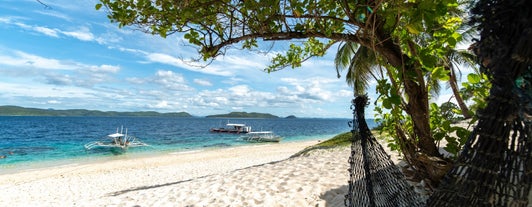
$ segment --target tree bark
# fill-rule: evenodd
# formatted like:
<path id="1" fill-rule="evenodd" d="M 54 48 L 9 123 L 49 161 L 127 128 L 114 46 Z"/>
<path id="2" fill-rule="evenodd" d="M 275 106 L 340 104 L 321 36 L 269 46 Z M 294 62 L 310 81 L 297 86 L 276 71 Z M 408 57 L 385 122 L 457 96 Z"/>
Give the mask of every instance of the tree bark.
<path id="1" fill-rule="evenodd" d="M 472 117 L 472 116 L 468 108 L 460 94 L 458 87 L 455 73 L 450 68 L 449 76 L 450 78 L 449 83 L 457 102 L 465 119 L 468 119 Z"/>
<path id="2" fill-rule="evenodd" d="M 421 152 L 430 156 L 434 156 L 439 157 L 441 156 L 438 150 L 434 139 L 433 139 L 430 127 L 430 122 L 428 102 L 428 93 L 425 91 L 424 82 L 420 83 L 417 83 L 410 78 L 404 75 L 410 71 L 421 70 L 413 65 L 409 67 L 405 68 L 405 73 L 403 73 L 405 82 L 405 92 L 408 96 L 408 102 L 406 110 L 411 117 L 413 121 L 414 134 L 419 137 L 415 137 L 412 139 L 417 139 L 417 146 Z"/>
<path id="3" fill-rule="evenodd" d="M 405 90 L 408 100 L 406 111 L 409 116 L 411 116 L 413 122 L 414 134 L 413 140 L 417 140 L 417 146 L 421 152 L 431 156 L 441 157 L 441 156 L 437 148 L 435 141 L 432 136 L 430 125 L 428 101 L 428 94 L 425 88 L 425 84 L 421 70 L 421 69 L 414 64 L 406 64 L 412 61 L 408 56 L 402 53 L 400 47 L 393 42 L 391 37 L 379 37 L 383 40 L 381 46 L 376 48 L 378 52 L 384 56 L 391 65 L 403 71 L 402 73 L 405 86 Z M 414 75 L 408 75 L 410 74 L 416 74 Z"/>

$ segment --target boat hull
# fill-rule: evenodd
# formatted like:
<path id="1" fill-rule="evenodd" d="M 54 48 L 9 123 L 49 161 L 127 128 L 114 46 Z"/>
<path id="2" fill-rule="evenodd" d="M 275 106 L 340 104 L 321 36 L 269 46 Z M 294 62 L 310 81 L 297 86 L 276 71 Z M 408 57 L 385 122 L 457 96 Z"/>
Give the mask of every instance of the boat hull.
<path id="1" fill-rule="evenodd" d="M 126 129 L 126 133 L 124 134 L 122 133 L 123 129 L 119 132 L 117 127 L 117 132 L 112 134 L 107 135 L 106 140 L 104 141 L 95 141 L 85 144 L 84 147 L 88 150 L 89 150 L 97 148 L 105 148 L 125 150 L 130 147 L 134 147 L 149 146 L 149 145 L 140 141 L 133 136 L 129 136 L 127 133 L 127 127 Z"/>
<path id="2" fill-rule="evenodd" d="M 257 132 L 249 132 L 247 135 L 243 136 L 242 135 L 242 139 L 245 141 L 252 142 L 280 142 L 282 139 L 282 137 L 274 134 L 273 132 L 269 131 L 261 131 Z"/>
<path id="3" fill-rule="evenodd" d="M 279 142 L 283 139 L 281 137 L 277 138 L 259 138 L 261 137 L 254 138 L 244 137 L 243 139 L 244 141 L 253 142 Z"/>
<path id="4" fill-rule="evenodd" d="M 238 130 L 233 129 L 217 128 L 212 128 L 211 127 L 210 132 L 217 133 L 233 133 L 237 134 L 248 133 L 248 131 Z"/>

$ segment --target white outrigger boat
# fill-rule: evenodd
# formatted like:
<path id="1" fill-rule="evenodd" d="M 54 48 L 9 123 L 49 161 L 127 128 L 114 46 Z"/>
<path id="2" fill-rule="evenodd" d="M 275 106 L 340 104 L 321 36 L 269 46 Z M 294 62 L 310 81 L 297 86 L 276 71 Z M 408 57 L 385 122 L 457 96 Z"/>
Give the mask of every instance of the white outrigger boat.
<path id="1" fill-rule="evenodd" d="M 238 134 L 243 133 L 247 133 L 251 132 L 251 127 L 244 124 L 226 123 L 227 128 L 212 128 L 211 127 L 210 132 L 223 133 L 234 133 Z"/>
<path id="2" fill-rule="evenodd" d="M 272 131 L 259 131 L 255 132 L 249 132 L 241 138 L 245 141 L 254 142 L 280 142 L 282 139 L 282 137 L 274 134 Z"/>
<path id="3" fill-rule="evenodd" d="M 134 147 L 147 146 L 149 145 L 140 141 L 135 137 L 127 134 L 127 127 L 125 134 L 121 132 L 123 132 L 123 127 L 122 127 L 119 134 L 118 127 L 116 133 L 107 135 L 107 140 L 101 141 L 95 141 L 88 143 L 84 145 L 87 150 L 89 150 L 95 148 L 115 148 L 126 149 L 129 147 Z"/>

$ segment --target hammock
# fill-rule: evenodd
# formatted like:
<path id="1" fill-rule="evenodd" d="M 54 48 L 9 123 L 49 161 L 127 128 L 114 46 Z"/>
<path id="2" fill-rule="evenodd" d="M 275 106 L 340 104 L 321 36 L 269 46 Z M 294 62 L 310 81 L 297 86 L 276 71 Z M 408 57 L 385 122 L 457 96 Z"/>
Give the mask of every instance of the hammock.
<path id="1" fill-rule="evenodd" d="M 348 189 L 348 193 L 345 197 L 345 205 L 350 207 L 373 206 L 371 207 L 382 206 L 401 206 L 408 207 L 423 206 L 424 202 L 420 195 L 415 192 L 412 186 L 408 184 L 404 176 L 399 169 L 391 160 L 389 156 L 371 133 L 364 118 L 364 110 L 368 100 L 366 96 L 357 96 L 353 101 L 354 118 L 352 123 L 352 136 L 351 155 L 349 159 L 350 166 L 349 170 L 350 178 Z"/>
<path id="2" fill-rule="evenodd" d="M 477 17 L 481 31 L 481 40 L 475 44 L 475 51 L 487 73 L 492 77 L 492 86 L 486 108 L 478 112 L 479 121 L 453 168 L 444 178 L 438 189 L 430 198 L 428 202 L 429 206 L 527 206 L 529 202 L 528 198 L 532 181 L 532 127 L 531 122 L 532 100 L 532 13 L 529 1 L 507 1 L 481 0 L 473 10 Z"/>
<path id="3" fill-rule="evenodd" d="M 508 1 L 480 0 L 472 12 L 478 15 L 476 20 L 480 23 L 482 40 L 476 45 L 475 51 L 487 73 L 492 77 L 492 86 L 486 108 L 477 113 L 479 121 L 454 166 L 444 178 L 440 185 L 427 202 L 427 206 L 507 206 L 526 207 L 529 202 L 528 197 L 530 193 L 532 181 L 532 14 L 529 0 Z M 418 196 L 406 182 L 400 171 L 391 161 L 382 148 L 371 134 L 365 122 L 363 109 L 368 98 L 356 97 L 354 101 L 355 111 L 353 126 L 352 154 L 349 160 L 350 166 L 349 190 L 345 200 L 346 206 L 419 206 L 423 205 Z"/>

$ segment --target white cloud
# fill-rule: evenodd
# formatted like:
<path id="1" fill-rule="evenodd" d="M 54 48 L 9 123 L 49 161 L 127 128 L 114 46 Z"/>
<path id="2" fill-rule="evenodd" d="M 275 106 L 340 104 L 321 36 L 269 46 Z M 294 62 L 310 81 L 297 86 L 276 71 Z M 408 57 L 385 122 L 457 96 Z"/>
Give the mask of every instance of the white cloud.
<path id="1" fill-rule="evenodd" d="M 216 60 L 215 64 L 218 65 L 230 65 L 232 69 L 233 68 L 251 70 L 255 69 L 256 70 L 260 70 L 264 69 L 266 64 L 265 63 L 269 60 L 264 56 L 259 56 L 254 54 L 248 53 L 244 55 L 228 55 L 223 57 Z M 243 52 L 238 52 L 241 53 Z"/>
<path id="2" fill-rule="evenodd" d="M 68 31 L 63 30 L 55 28 L 50 28 L 48 27 L 31 25 L 21 22 L 16 21 L 9 17 L 0 17 L 0 23 L 9 24 L 17 26 L 23 29 L 37 32 L 44 35 L 56 38 L 60 38 L 59 33 L 69 37 L 75 38 L 82 41 L 93 41 L 98 40 L 102 42 L 104 41 L 100 39 L 97 39 L 93 33 L 92 33 L 88 27 L 82 26 L 74 30 Z M 113 39 L 110 40 L 114 41 Z"/>
<path id="3" fill-rule="evenodd" d="M 10 25 L 14 25 L 26 30 L 34 31 L 51 37 L 58 38 L 59 36 L 58 31 L 57 29 L 53 29 L 46 27 L 29 25 L 22 22 L 17 21 L 15 17 L 0 17 L 0 23 L 2 23 Z"/>
<path id="4" fill-rule="evenodd" d="M 172 71 L 166 71 L 160 70 L 158 71 L 157 71 L 154 78 L 153 77 L 153 82 L 161 85 L 165 88 L 173 90 L 182 91 L 192 90 L 192 88 L 187 85 L 185 79 L 182 74 L 175 73 Z"/>
<path id="5" fill-rule="evenodd" d="M 12 50 L 8 50 L 0 54 L 0 65 L 13 66 L 13 67 L 26 68 L 44 69 L 55 70 L 82 70 L 86 69 L 92 72 L 117 73 L 120 69 L 120 67 L 106 64 L 98 65 L 90 65 L 82 63 L 71 61 L 44 57 L 20 51 Z M 10 55 L 5 54 L 6 53 L 10 53 Z"/>
<path id="6" fill-rule="evenodd" d="M 156 62 L 172 65 L 176 66 L 180 66 L 183 62 L 179 59 L 166 54 L 158 53 L 151 53 L 147 55 L 147 59 L 151 61 Z"/>
<path id="7" fill-rule="evenodd" d="M 338 96 L 343 97 L 353 97 L 353 91 L 347 90 L 341 89 L 343 90 L 339 90 L 337 93 Z"/>
<path id="8" fill-rule="evenodd" d="M 280 86 L 277 88 L 277 92 L 283 94 L 289 94 L 290 92 L 291 91 L 287 88 L 289 87 L 284 86 Z"/>
<path id="9" fill-rule="evenodd" d="M 46 58 L 31 54 L 19 51 L 11 51 L 12 55 L 0 54 L 0 65 L 4 65 L 20 67 L 27 67 L 45 69 L 73 70 L 79 67 L 74 64 L 69 63 L 65 63 L 59 60 L 50 58 Z"/>
<path id="10" fill-rule="evenodd" d="M 122 47 L 116 47 L 110 46 L 107 48 L 112 49 L 116 49 L 123 52 L 128 52 L 136 54 L 144 55 L 148 55 L 149 53 L 146 52 L 139 49 L 134 49 Z"/>
<path id="11" fill-rule="evenodd" d="M 149 90 L 141 89 L 137 92 L 139 95 L 146 96 L 152 98 L 160 99 L 166 97 L 167 95 L 168 94 L 164 91 L 160 90 Z"/>
<path id="12" fill-rule="evenodd" d="M 88 66 L 89 70 L 93 72 L 106 72 L 115 73 L 119 71 L 120 69 L 120 67 L 118 66 L 107 65 L 103 64 L 105 65 L 95 66 Z"/>
<path id="13" fill-rule="evenodd" d="M 193 80 L 194 82 L 195 83 L 202 86 L 211 86 L 213 85 L 210 81 L 202 79 L 195 79 Z"/>
<path id="14" fill-rule="evenodd" d="M 67 74 L 45 74 L 46 79 L 46 83 L 54 85 L 72 85 L 75 81 L 76 79 L 71 76 Z M 79 82 L 79 79 L 78 80 Z"/>
<path id="15" fill-rule="evenodd" d="M 64 98 L 62 97 L 71 98 L 92 98 L 93 91 L 91 90 L 74 87 L 57 87 L 49 85 L 43 84 L 34 83 L 30 84 L 16 83 L 0 83 L 0 91 L 2 96 L 11 97 L 33 97 L 56 98 Z"/>
<path id="16" fill-rule="evenodd" d="M 242 107 L 232 107 L 230 108 L 234 111 L 241 111 L 245 109 Z"/>
<path id="17" fill-rule="evenodd" d="M 11 18 L 9 17 L 0 17 L 0 23 L 6 24 L 10 24 L 11 22 Z"/>
<path id="18" fill-rule="evenodd" d="M 56 37 L 56 38 L 59 37 L 58 32 L 56 30 L 44 27 L 36 26 L 38 27 L 33 27 L 33 31 L 34 30 L 40 33 L 47 35 L 47 36 Z"/>
<path id="19" fill-rule="evenodd" d="M 95 41 L 102 45 L 107 45 L 111 43 L 118 43 L 124 40 L 123 39 L 120 35 L 118 35 L 112 32 L 106 32 L 108 33 L 100 34 L 97 38 L 96 36 Z"/>
<path id="20" fill-rule="evenodd" d="M 7 50 L 0 50 L 0 66 L 4 66 L 4 69 L 0 71 L 5 77 L 15 77 L 19 78 L 24 77 L 28 77 L 32 79 L 29 81 L 36 81 L 49 84 L 62 86 L 73 85 L 85 87 L 91 87 L 99 83 L 104 83 L 107 81 L 112 80 L 110 74 L 119 72 L 120 67 L 106 64 L 98 65 L 91 65 L 68 60 L 62 60 L 44 57 L 19 51 Z"/>
<path id="21" fill-rule="evenodd" d="M 229 77 L 231 78 L 225 79 L 223 80 L 222 83 L 231 85 L 235 85 L 241 82 L 246 81 L 244 79 L 235 77 Z"/>
<path id="22" fill-rule="evenodd" d="M 72 18 L 62 13 L 58 12 L 54 10 L 35 10 L 34 12 L 44 15 L 53 17 L 68 21 L 72 21 Z"/>
<path id="23" fill-rule="evenodd" d="M 291 89 L 286 88 L 288 87 L 282 86 L 277 88 L 277 91 L 281 94 L 292 97 L 296 96 L 297 98 L 311 100 L 315 102 L 318 101 L 333 101 L 337 95 L 343 96 L 343 92 L 342 94 L 333 93 L 334 88 L 338 81 L 334 79 L 329 79 L 317 77 L 312 79 L 301 80 L 293 78 L 282 78 L 281 81 L 285 82 L 294 87 Z"/>
<path id="24" fill-rule="evenodd" d="M 145 79 L 136 77 L 131 77 L 133 78 L 126 78 L 127 81 L 133 84 L 143 84 L 147 81 Z"/>
<path id="25" fill-rule="evenodd" d="M 61 101 L 54 100 L 50 100 L 45 103 L 49 104 L 61 104 Z"/>
<path id="26" fill-rule="evenodd" d="M 229 76 L 233 74 L 233 73 L 227 70 L 219 69 L 217 69 L 213 67 L 207 67 L 203 68 L 198 66 L 194 66 L 190 63 L 186 62 L 181 59 L 171 56 L 167 54 L 159 53 L 149 53 L 146 57 L 149 61 L 154 62 L 170 65 L 192 71 L 197 72 L 208 74 L 218 75 L 223 76 Z"/>
<path id="27" fill-rule="evenodd" d="M 232 87 L 228 89 L 231 93 L 229 94 L 232 96 L 249 96 L 250 91 L 251 91 L 249 87 L 246 85 L 238 85 L 233 87 Z"/>
<path id="28" fill-rule="evenodd" d="M 93 34 L 91 33 L 89 28 L 87 27 L 81 27 L 76 30 L 72 31 L 61 31 L 64 35 L 76 38 L 77 39 L 84 41 L 91 41 L 95 40 L 95 38 Z"/>
<path id="29" fill-rule="evenodd" d="M 271 108 L 297 108 L 308 107 L 311 111 L 313 106 L 333 103 L 340 95 L 345 95 L 346 91 L 340 91 L 343 93 L 337 93 L 323 89 L 309 88 L 302 87 L 302 91 L 298 91 L 298 86 L 279 86 L 276 93 L 256 90 L 247 85 L 238 85 L 225 89 L 219 89 L 211 91 L 205 90 L 195 94 L 189 100 L 192 106 L 198 108 L 204 107 L 217 109 L 226 111 L 230 109 L 234 110 L 239 109 L 249 110 L 255 108 L 262 108 L 260 107 Z"/>
<path id="30" fill-rule="evenodd" d="M 167 101 L 160 101 L 154 105 L 152 105 L 148 104 L 149 108 L 164 109 L 170 108 L 170 107 Z"/>

